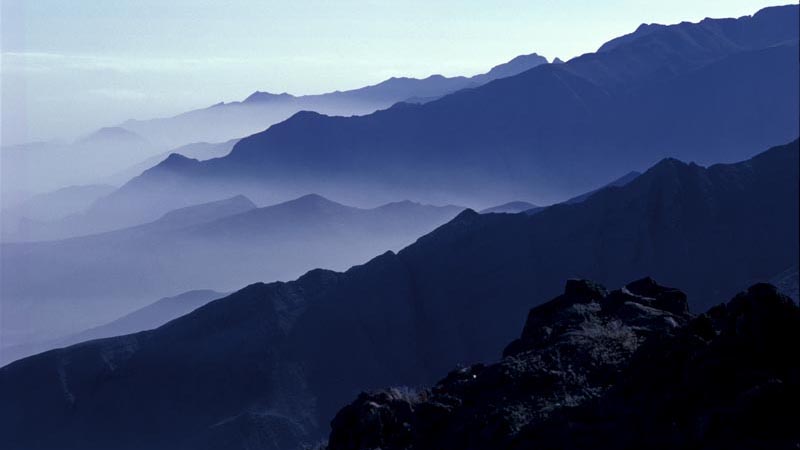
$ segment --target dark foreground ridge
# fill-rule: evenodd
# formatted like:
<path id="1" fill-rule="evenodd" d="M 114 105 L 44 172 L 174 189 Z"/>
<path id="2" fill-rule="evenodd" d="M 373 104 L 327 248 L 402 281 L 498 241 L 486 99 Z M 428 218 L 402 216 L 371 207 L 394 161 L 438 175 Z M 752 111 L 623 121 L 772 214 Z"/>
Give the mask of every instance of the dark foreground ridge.
<path id="1" fill-rule="evenodd" d="M 695 318 L 688 313 L 686 295 L 646 278 L 609 293 L 601 286 L 588 281 L 570 280 L 562 295 L 531 310 L 520 338 L 508 345 L 501 361 L 488 365 L 479 364 L 455 370 L 430 389 L 416 391 L 405 388 L 363 393 L 332 420 L 329 450 L 465 449 L 704 448 L 713 449 L 754 448 L 788 449 L 800 446 L 800 361 L 797 357 L 797 346 L 800 341 L 800 309 L 770 284 L 757 284 L 728 301 Z"/>

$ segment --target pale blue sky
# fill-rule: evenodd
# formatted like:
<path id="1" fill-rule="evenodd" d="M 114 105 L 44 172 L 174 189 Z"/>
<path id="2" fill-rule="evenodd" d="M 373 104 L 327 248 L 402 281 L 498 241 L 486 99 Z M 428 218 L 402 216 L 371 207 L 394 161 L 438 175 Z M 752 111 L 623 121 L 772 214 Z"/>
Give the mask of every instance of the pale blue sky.
<path id="1" fill-rule="evenodd" d="M 301 94 L 359 87 L 393 76 L 468 75 L 480 73 L 519 54 L 536 52 L 550 59 L 557 56 L 564 59 L 595 50 L 608 39 L 633 31 L 640 23 L 674 23 L 712 17 L 735 17 L 752 14 L 764 6 L 788 3 L 765 0 L 617 0 L 439 1 L 272 0 L 1 0 L 2 60 L 2 143 L 59 138 L 70 139 L 100 126 L 116 124 L 126 119 L 165 116 L 223 101 L 239 100 L 255 90 Z"/>

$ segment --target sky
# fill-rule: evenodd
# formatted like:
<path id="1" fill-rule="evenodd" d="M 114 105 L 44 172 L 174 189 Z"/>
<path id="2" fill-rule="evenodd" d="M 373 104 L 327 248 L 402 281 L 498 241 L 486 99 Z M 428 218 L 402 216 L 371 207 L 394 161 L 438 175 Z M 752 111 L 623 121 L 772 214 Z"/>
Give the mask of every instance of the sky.
<path id="1" fill-rule="evenodd" d="M 263 0 L 0 0 L 0 141 L 4 145 L 43 140 L 71 140 L 104 126 L 114 126 L 126 120 L 168 116 L 217 103 L 241 100 L 255 90 L 307 94 L 354 88 L 376 83 L 392 76 L 475 75 L 521 54 L 536 53 L 565 60 L 595 50 L 608 39 L 634 31 L 640 23 L 672 23 L 700 20 L 705 17 L 736 17 L 753 14 L 762 7 L 788 3 L 765 0 L 516 0 L 492 2 L 471 0 L 335 1 L 311 0 L 276 1 Z"/>

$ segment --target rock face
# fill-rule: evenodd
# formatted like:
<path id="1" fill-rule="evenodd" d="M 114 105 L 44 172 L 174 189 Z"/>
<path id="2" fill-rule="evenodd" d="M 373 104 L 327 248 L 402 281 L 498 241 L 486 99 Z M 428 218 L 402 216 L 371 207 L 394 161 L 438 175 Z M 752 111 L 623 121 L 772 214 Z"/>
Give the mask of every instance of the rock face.
<path id="1" fill-rule="evenodd" d="M 684 293 L 660 286 L 651 279 L 642 279 L 610 293 L 595 283 L 574 280 L 567 283 L 564 295 L 531 310 L 521 337 L 507 346 L 502 361 L 487 366 L 478 365 L 453 371 L 433 388 L 419 392 L 396 389 L 362 394 L 333 419 L 329 450 L 460 448 L 464 449 L 527 448 L 567 449 L 600 448 L 795 448 L 800 442 L 799 414 L 796 406 L 800 400 L 800 361 L 795 352 L 800 333 L 800 309 L 771 285 L 758 284 L 695 319 L 688 315 Z"/>
<path id="2" fill-rule="evenodd" d="M 546 422 L 531 425 L 520 434 L 513 448 L 550 448 L 554 449 L 615 448 L 793 449 L 800 447 L 800 409 L 800 359 L 796 348 L 800 339 L 800 309 L 787 297 L 770 284 L 756 284 L 727 303 L 713 308 L 673 335 L 661 336 L 648 342 L 634 355 L 629 368 L 614 388 L 597 401 L 575 409 L 566 409 Z"/>
<path id="3" fill-rule="evenodd" d="M 431 389 L 421 392 L 393 390 L 361 395 L 355 402 L 342 410 L 333 421 L 329 449 L 483 448 L 504 448 L 527 425 L 543 421 L 562 408 L 580 405 L 605 393 L 617 378 L 635 350 L 651 335 L 670 335 L 690 320 L 686 298 L 682 292 L 661 286 L 647 278 L 610 293 L 600 285 L 585 280 L 569 280 L 562 295 L 531 310 L 521 337 L 507 346 L 502 361 L 487 366 L 482 364 L 455 370 Z"/>

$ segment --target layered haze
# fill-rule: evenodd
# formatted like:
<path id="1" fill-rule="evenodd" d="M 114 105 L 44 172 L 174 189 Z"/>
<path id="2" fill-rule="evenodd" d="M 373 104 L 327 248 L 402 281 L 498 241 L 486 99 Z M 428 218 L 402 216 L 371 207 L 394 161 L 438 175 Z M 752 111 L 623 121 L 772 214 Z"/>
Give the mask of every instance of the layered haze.
<path id="1" fill-rule="evenodd" d="M 773 6 L 760 0 L 559 2 L 386 2 L 123 0 L 117 2 L 0 0 L 2 67 L 0 132 L 0 447 L 4 450 L 309 450 L 393 450 L 526 448 L 535 442 L 579 450 L 605 443 L 625 447 L 770 448 L 800 441 L 797 416 L 776 405 L 800 404 L 800 359 L 789 357 L 797 328 L 800 180 L 800 5 Z"/>

